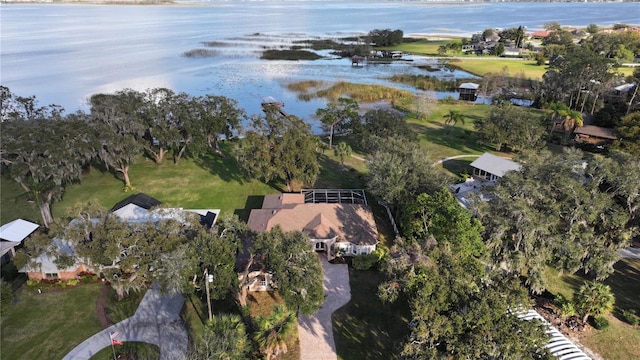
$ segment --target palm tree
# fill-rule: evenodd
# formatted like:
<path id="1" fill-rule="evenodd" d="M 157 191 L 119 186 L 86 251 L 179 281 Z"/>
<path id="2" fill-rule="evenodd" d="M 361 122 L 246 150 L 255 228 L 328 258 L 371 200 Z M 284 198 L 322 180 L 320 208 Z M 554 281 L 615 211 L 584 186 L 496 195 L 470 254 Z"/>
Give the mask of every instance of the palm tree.
<path id="1" fill-rule="evenodd" d="M 583 120 L 582 113 L 578 111 L 574 110 L 567 110 L 565 113 L 565 117 L 563 123 L 562 121 L 563 128 L 565 132 L 565 140 L 568 139 L 569 135 L 573 132 L 576 127 L 581 127 L 584 125 Z"/>
<path id="2" fill-rule="evenodd" d="M 194 357 L 195 358 L 238 360 L 246 359 L 249 348 L 249 340 L 247 337 L 245 324 L 240 316 L 235 314 L 223 314 L 207 322 L 199 342 L 196 347 Z"/>
<path id="3" fill-rule="evenodd" d="M 254 338 L 261 350 L 267 360 L 278 357 L 281 354 L 287 352 L 287 343 L 297 322 L 295 314 L 287 310 L 284 305 L 277 305 L 270 316 L 264 317 L 260 317 L 256 320 L 257 330 Z"/>
<path id="4" fill-rule="evenodd" d="M 350 146 L 344 142 L 340 142 L 334 149 L 334 151 L 335 155 L 340 157 L 342 166 L 344 167 L 344 160 L 345 156 L 349 156 L 352 154 L 352 150 Z"/>
<path id="5" fill-rule="evenodd" d="M 465 123 L 465 119 L 464 121 L 465 116 L 463 114 L 456 110 L 449 110 L 448 114 L 444 115 L 446 125 L 451 125 L 451 127 L 454 127 L 459 121 L 463 124 Z M 449 132 L 448 130 L 447 133 Z"/>
<path id="6" fill-rule="evenodd" d="M 561 102 L 555 102 L 550 104 L 549 109 L 552 111 L 551 116 L 552 123 L 551 133 L 553 134 L 555 128 L 558 123 L 563 123 L 556 121 L 560 118 L 564 118 L 566 116 L 568 109 L 567 105 Z"/>
<path id="7" fill-rule="evenodd" d="M 610 286 L 597 282 L 587 282 L 581 286 L 579 290 L 574 296 L 574 302 L 578 310 L 583 316 L 583 321 L 586 322 L 589 316 L 598 316 L 610 312 L 614 308 L 615 299 L 610 287 Z"/>

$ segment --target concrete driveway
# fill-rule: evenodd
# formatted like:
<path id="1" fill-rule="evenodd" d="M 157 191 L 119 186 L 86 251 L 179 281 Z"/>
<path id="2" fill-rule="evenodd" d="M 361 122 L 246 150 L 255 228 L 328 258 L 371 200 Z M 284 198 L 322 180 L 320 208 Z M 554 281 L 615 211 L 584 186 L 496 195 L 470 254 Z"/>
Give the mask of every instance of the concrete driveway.
<path id="1" fill-rule="evenodd" d="M 306 360 L 337 360 L 335 341 L 333 336 L 331 315 L 334 311 L 347 304 L 351 299 L 348 268 L 346 264 L 330 264 L 324 256 L 320 256 L 323 268 L 324 278 L 325 301 L 321 309 L 313 315 L 308 317 L 301 315 L 298 319 L 298 325 L 301 359 Z"/>
<path id="2" fill-rule="evenodd" d="M 111 345 L 110 333 L 119 332 L 117 340 L 143 342 L 154 344 L 160 347 L 160 360 L 181 360 L 186 358 L 188 343 L 187 333 L 179 314 L 184 302 L 182 295 L 162 295 L 158 286 L 154 285 L 147 291 L 134 315 L 94 335 L 79 345 L 66 355 L 62 360 L 87 360 L 101 350 Z"/>

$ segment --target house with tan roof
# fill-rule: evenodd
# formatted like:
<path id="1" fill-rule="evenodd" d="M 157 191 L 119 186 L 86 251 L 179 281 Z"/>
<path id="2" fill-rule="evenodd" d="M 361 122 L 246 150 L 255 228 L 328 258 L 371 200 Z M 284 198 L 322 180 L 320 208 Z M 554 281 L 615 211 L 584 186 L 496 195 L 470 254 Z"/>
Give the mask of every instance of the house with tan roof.
<path id="1" fill-rule="evenodd" d="M 308 193 L 287 193 L 268 195 L 264 197 L 262 208 L 252 210 L 249 217 L 248 225 L 251 230 L 258 232 L 270 231 L 274 226 L 280 226 L 283 231 L 300 231 L 308 235 L 310 239 L 310 245 L 314 251 L 325 253 L 329 261 L 339 254 L 347 256 L 353 256 L 369 254 L 376 250 L 376 245 L 378 241 L 378 233 L 373 214 L 366 202 L 364 195 L 355 197 L 345 196 L 340 197 L 340 190 L 336 190 L 333 194 L 318 196 Z"/>

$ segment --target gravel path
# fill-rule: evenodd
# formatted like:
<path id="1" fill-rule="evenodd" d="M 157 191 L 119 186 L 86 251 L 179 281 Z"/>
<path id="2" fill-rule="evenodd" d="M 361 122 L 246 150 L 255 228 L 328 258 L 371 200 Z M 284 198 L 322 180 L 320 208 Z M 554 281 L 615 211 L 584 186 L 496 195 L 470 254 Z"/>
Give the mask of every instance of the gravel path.
<path id="1" fill-rule="evenodd" d="M 346 264 L 329 264 L 325 257 L 320 256 L 323 265 L 324 279 L 325 301 L 321 309 L 313 315 L 309 317 L 301 315 L 298 319 L 298 327 L 300 346 L 301 359 L 306 360 L 337 360 L 335 343 L 332 328 L 332 321 L 331 316 L 334 311 L 347 304 L 351 299 L 348 268 Z"/>
<path id="2" fill-rule="evenodd" d="M 152 286 L 145 295 L 134 315 L 94 335 L 79 345 L 66 355 L 62 360 L 87 360 L 101 350 L 111 345 L 110 333 L 119 332 L 117 340 L 143 342 L 154 344 L 160 347 L 160 360 L 181 360 L 185 358 L 187 353 L 188 339 L 186 330 L 180 318 L 180 312 L 184 302 L 182 295 L 162 295 L 157 286 Z"/>

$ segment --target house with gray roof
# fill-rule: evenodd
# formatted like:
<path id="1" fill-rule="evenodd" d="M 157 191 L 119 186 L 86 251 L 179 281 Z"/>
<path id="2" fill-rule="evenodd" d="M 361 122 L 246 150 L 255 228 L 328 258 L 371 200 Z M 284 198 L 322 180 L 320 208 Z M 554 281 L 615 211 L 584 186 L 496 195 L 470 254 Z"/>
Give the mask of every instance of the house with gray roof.
<path id="1" fill-rule="evenodd" d="M 194 213 L 200 215 L 200 224 L 208 228 L 213 227 L 220 213 L 220 209 L 194 209 L 172 208 L 159 208 L 162 202 L 142 193 L 129 196 L 121 201 L 112 208 L 111 212 L 122 220 L 131 223 L 156 223 L 162 220 L 173 219 L 179 221 L 185 221 L 185 213 Z M 70 267 L 62 268 L 56 264 L 56 253 L 68 256 L 75 256 L 74 245 L 64 239 L 56 238 L 52 240 L 51 246 L 54 251 L 44 253 L 30 261 L 25 267 L 21 268 L 19 272 L 26 273 L 29 279 L 58 279 L 62 280 L 75 279 L 81 272 L 95 272 L 91 266 L 78 259 Z"/>
<path id="2" fill-rule="evenodd" d="M 516 162 L 488 153 L 484 153 L 469 165 L 473 168 L 473 175 L 480 178 L 491 181 L 495 181 L 504 176 L 508 171 L 520 171 L 521 165 Z"/>
<path id="3" fill-rule="evenodd" d="M 40 225 L 21 219 L 17 219 L 0 227 L 0 258 L 3 265 L 11 260 L 15 254 L 15 250 L 22 245 L 23 240 L 30 236 Z"/>

